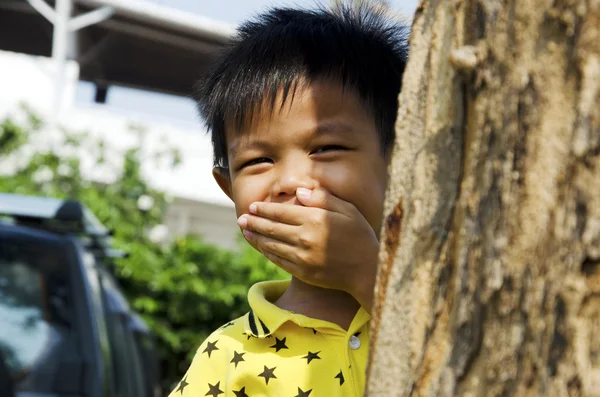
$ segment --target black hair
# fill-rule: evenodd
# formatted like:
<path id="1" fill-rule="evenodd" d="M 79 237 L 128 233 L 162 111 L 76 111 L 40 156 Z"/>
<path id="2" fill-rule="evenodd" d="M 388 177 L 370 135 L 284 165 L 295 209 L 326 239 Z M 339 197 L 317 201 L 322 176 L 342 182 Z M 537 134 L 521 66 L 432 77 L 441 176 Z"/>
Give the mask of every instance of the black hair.
<path id="1" fill-rule="evenodd" d="M 389 10 L 372 5 L 353 6 L 341 4 L 331 9 L 320 8 L 313 10 L 274 8 L 241 25 L 237 34 L 218 61 L 197 85 L 196 98 L 199 110 L 212 136 L 215 167 L 228 167 L 225 121 L 233 121 L 239 128 L 252 119 L 254 113 L 266 103 L 274 107 L 278 95 L 284 104 L 303 81 L 308 82 L 325 79 L 355 90 L 374 118 L 379 133 L 382 150 L 386 153 L 393 144 L 395 123 L 402 77 L 407 60 L 409 27 L 397 18 L 392 17 Z"/>

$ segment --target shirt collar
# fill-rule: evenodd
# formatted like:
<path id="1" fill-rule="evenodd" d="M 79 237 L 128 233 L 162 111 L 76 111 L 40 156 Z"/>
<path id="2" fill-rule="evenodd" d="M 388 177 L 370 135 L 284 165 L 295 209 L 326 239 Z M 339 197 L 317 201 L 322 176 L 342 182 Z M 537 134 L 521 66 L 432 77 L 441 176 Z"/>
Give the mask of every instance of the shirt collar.
<path id="1" fill-rule="evenodd" d="M 283 294 L 290 284 L 290 280 L 282 281 L 269 281 L 257 283 L 251 287 L 248 293 L 248 299 L 251 310 L 244 318 L 244 331 L 246 335 L 250 335 L 259 338 L 268 338 L 282 325 L 288 321 L 292 321 L 300 326 L 308 328 L 321 328 L 346 333 L 342 328 L 327 321 L 314 319 L 279 308 L 273 303 Z M 359 329 L 370 320 L 370 315 L 361 307 L 352 323 L 350 331 Z"/>
<path id="2" fill-rule="evenodd" d="M 258 283 L 252 286 L 248 293 L 248 299 L 251 310 L 244 318 L 244 323 L 245 333 L 259 338 L 264 338 L 268 337 L 292 317 L 292 313 L 277 307 L 274 303 L 285 291 L 289 285 L 290 281 L 287 280 L 283 281 L 270 281 Z"/>

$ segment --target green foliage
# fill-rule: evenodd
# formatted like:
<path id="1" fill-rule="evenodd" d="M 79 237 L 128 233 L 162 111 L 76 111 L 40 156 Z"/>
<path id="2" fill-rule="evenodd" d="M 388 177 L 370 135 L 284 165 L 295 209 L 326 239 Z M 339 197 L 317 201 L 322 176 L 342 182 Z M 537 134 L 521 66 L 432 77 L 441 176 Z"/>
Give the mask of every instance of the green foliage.
<path id="1" fill-rule="evenodd" d="M 248 309 L 246 297 L 249 286 L 260 280 L 288 278 L 285 273 L 270 263 L 241 239 L 238 251 L 229 251 L 209 244 L 194 236 L 181 236 L 166 244 L 158 245 L 149 239 L 148 230 L 161 223 L 168 203 L 165 194 L 152 188 L 144 178 L 141 169 L 141 161 L 155 161 L 175 167 L 181 162 L 181 155 L 166 143 L 163 151 L 149 155 L 140 148 L 127 150 L 119 156 L 121 160 L 111 164 L 117 178 L 113 183 L 99 183 L 83 179 L 80 153 L 84 150 L 88 158 L 92 158 L 94 166 L 107 167 L 107 153 L 116 153 L 104 141 L 93 138 L 87 134 L 63 130 L 57 138 L 60 151 L 33 146 L 42 133 L 43 123 L 25 108 L 25 120 L 6 119 L 0 123 L 0 163 L 13 169 L 7 174 L 0 175 L 0 192 L 49 196 L 63 198 L 75 198 L 83 202 L 114 234 L 115 245 L 129 254 L 128 258 L 120 260 L 115 264 L 115 274 L 133 308 L 143 316 L 157 337 L 163 378 L 161 384 L 169 389 L 183 374 L 200 343 L 213 331 L 230 320 L 244 314 Z M 154 203 L 148 211 L 139 210 L 138 201 L 143 196 Z M 143 127 L 132 126 L 134 133 L 144 135 Z"/>

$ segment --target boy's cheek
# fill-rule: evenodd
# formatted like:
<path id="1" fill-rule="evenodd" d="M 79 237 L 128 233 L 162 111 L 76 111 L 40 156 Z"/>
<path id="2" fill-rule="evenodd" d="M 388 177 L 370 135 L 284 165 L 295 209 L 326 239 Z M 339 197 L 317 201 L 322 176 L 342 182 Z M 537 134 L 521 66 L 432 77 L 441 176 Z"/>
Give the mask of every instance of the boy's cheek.
<path id="1" fill-rule="evenodd" d="M 244 214 L 249 214 L 250 212 L 249 206 L 253 203 L 264 201 L 268 194 L 268 190 L 261 181 L 256 178 L 251 178 L 253 180 L 247 180 L 248 178 L 237 177 L 233 182 L 232 187 L 232 199 L 235 205 L 236 211 L 238 217 Z"/>
<path id="2" fill-rule="evenodd" d="M 244 214 L 250 214 L 249 206 L 254 202 L 244 198 L 242 190 L 242 192 L 234 187 L 232 196 L 232 200 L 234 204 L 236 212 L 236 216 L 239 217 Z"/>

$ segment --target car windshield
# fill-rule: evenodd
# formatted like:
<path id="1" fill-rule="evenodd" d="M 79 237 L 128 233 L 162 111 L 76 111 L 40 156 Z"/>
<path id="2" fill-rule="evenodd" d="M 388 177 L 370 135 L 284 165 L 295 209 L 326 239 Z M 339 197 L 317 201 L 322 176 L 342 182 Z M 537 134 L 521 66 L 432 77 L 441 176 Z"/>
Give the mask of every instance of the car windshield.
<path id="1" fill-rule="evenodd" d="M 57 364 L 54 356 L 65 340 L 70 328 L 71 314 L 68 274 L 62 259 L 62 254 L 54 242 L 22 236 L 10 236 L 0 233 L 0 325 L 0 358 L 4 360 L 4 367 L 9 373 L 17 390 L 43 392 L 50 391 L 52 386 L 46 376 Z"/>

